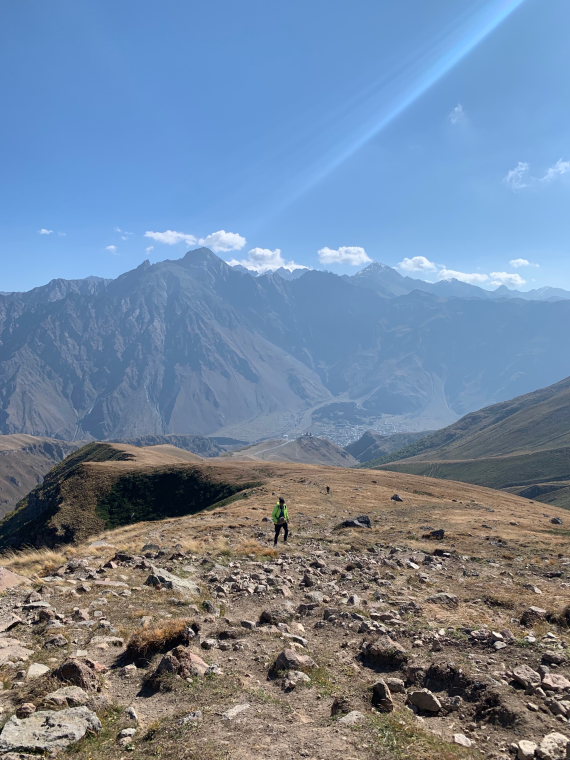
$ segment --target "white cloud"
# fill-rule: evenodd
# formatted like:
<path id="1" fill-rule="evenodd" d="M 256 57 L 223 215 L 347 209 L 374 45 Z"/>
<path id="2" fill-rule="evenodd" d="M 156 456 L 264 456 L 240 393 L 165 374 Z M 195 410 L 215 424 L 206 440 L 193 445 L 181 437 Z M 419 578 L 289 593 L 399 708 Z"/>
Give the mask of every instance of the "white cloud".
<path id="1" fill-rule="evenodd" d="M 110 244 L 112 245 L 107 245 L 105 248 L 105 250 L 113 254 L 116 254 L 117 250 L 118 250 L 116 245 L 114 245 Z"/>
<path id="2" fill-rule="evenodd" d="M 209 234 L 203 238 L 199 238 L 191 234 L 170 230 L 166 230 L 162 232 L 154 231 L 146 231 L 144 236 L 160 243 L 173 246 L 182 242 L 189 246 L 200 245 L 206 246 L 216 253 L 240 250 L 246 245 L 246 238 L 239 234 L 223 230 L 219 230 Z"/>
<path id="3" fill-rule="evenodd" d="M 423 256 L 416 256 L 409 258 L 405 258 L 397 264 L 397 267 L 402 270 L 408 272 L 435 271 L 437 267 L 435 263 L 432 262 L 427 258 Z"/>
<path id="4" fill-rule="evenodd" d="M 509 261 L 510 266 L 517 269 L 524 267 L 530 267 L 539 268 L 540 265 L 532 262 L 524 258 L 516 258 Z"/>
<path id="5" fill-rule="evenodd" d="M 231 266 L 241 265 L 251 271 L 261 274 L 281 268 L 285 268 L 291 271 L 298 269 L 307 269 L 308 267 L 298 264 L 293 261 L 287 261 L 283 258 L 281 249 L 266 249 L 257 247 L 250 250 L 246 259 L 240 260 L 233 259 L 227 262 Z"/>
<path id="6" fill-rule="evenodd" d="M 153 252 L 155 247 L 152 245 L 149 246 L 145 248 L 145 250 L 146 253 L 149 254 Z"/>
<path id="7" fill-rule="evenodd" d="M 222 252 L 226 252 L 243 249 L 247 242 L 246 238 L 237 233 L 228 232 L 224 230 L 219 230 L 204 237 L 199 240 L 199 244 L 209 248 L 216 253 Z"/>
<path id="8" fill-rule="evenodd" d="M 54 234 L 54 230 L 49 229 L 45 228 L 42 228 L 38 230 L 38 234 L 43 235 L 50 235 Z"/>
<path id="9" fill-rule="evenodd" d="M 542 182 L 551 182 L 560 177 L 570 172 L 570 161 L 559 159 L 554 165 L 548 168 L 545 174 L 541 179 Z"/>
<path id="10" fill-rule="evenodd" d="M 439 280 L 446 280 L 455 279 L 470 284 L 480 285 L 489 281 L 489 275 L 482 273 L 467 273 L 455 270 L 448 269 L 447 267 L 442 267 L 438 273 Z"/>
<path id="11" fill-rule="evenodd" d="M 532 179 L 529 174 L 530 165 L 526 162 L 519 161 L 516 167 L 508 171 L 507 175 L 503 178 L 503 182 L 514 190 L 518 190 L 526 188 L 531 184 Z"/>
<path id="12" fill-rule="evenodd" d="M 114 228 L 115 232 L 119 233 L 121 237 L 121 240 L 125 241 L 129 239 L 133 234 L 134 233 L 124 230 L 120 227 L 116 227 Z"/>
<path id="13" fill-rule="evenodd" d="M 328 247 L 324 247 L 318 251 L 318 255 L 319 259 L 322 264 L 348 264 L 352 266 L 359 266 L 372 261 L 363 247 L 353 246 L 342 246 L 337 249 L 332 249 Z"/>
<path id="14" fill-rule="evenodd" d="M 493 272 L 490 274 L 491 280 L 490 284 L 494 286 L 505 285 L 509 287 L 520 287 L 526 284 L 526 280 L 518 273 L 497 272 Z"/>
<path id="15" fill-rule="evenodd" d="M 164 232 L 152 231 L 145 231 L 144 236 L 162 244 L 171 245 L 175 245 L 183 242 L 187 245 L 195 245 L 198 241 L 196 237 L 192 235 L 172 230 L 165 230 Z"/>
<path id="16" fill-rule="evenodd" d="M 454 126 L 465 122 L 467 117 L 464 109 L 462 104 L 457 104 L 451 111 L 448 115 L 449 122 Z"/>

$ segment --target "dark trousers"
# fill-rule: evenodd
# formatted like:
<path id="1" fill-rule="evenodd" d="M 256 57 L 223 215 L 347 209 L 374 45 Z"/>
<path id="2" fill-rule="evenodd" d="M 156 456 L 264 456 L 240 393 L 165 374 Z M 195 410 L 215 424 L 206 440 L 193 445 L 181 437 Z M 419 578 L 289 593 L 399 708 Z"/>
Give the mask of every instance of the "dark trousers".
<path id="1" fill-rule="evenodd" d="M 279 535 L 282 528 L 284 529 L 284 542 L 287 542 L 288 536 L 288 523 L 284 523 L 280 524 L 275 524 L 275 530 L 274 545 L 277 545 Z"/>

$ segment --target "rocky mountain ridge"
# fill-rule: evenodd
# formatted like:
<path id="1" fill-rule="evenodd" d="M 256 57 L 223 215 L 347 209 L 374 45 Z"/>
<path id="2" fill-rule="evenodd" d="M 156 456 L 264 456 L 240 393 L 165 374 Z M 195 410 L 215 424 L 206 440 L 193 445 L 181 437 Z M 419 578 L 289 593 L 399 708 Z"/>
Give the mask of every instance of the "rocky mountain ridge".
<path id="1" fill-rule="evenodd" d="M 528 302 L 518 299 L 443 298 L 419 291 L 388 299 L 348 278 L 311 270 L 291 281 L 277 276 L 255 278 L 234 269 L 204 248 L 179 259 L 144 265 L 112 281 L 56 282 L 28 293 L 0 296 L 0 430 L 69 439 L 122 439 L 150 435 L 218 435 L 248 440 L 310 429 L 313 415 L 325 420 L 330 406 L 336 425 L 370 427 L 370 420 L 405 421 L 405 429 L 428 429 L 448 423 L 470 410 L 543 386 L 570 373 L 567 325 L 570 315 L 570 301 Z"/>

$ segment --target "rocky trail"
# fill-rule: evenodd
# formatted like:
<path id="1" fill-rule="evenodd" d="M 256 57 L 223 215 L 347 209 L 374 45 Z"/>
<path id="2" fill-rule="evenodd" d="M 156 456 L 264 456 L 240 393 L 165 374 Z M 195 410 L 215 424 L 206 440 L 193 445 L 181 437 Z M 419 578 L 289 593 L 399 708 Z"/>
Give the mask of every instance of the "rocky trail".
<path id="1" fill-rule="evenodd" d="M 299 495 L 312 488 L 319 497 L 296 511 L 289 545 L 272 550 L 272 526 L 267 517 L 271 483 L 248 499 L 195 516 L 125 527 L 71 549 L 67 560 L 30 580 L 3 570 L 0 604 L 1 758 L 25 760 L 40 756 L 188 760 L 251 759 L 368 760 L 375 758 L 535 758 L 562 760 L 570 756 L 570 559 L 564 530 L 528 502 L 475 502 L 472 490 L 439 496 L 437 509 L 449 511 L 445 524 L 439 517 L 432 494 L 401 491 L 400 503 L 381 492 L 382 507 L 346 528 L 338 525 L 361 515 L 330 472 L 333 493 L 325 496 L 323 486 L 290 470 L 289 493 Z M 351 473 L 358 485 L 341 481 L 363 507 L 379 473 Z M 527 519 L 555 532 L 556 551 L 545 552 L 530 530 L 521 529 Z M 527 505 L 528 515 L 511 513 L 517 503 Z M 432 530 L 443 529 L 443 540 L 434 540 Z"/>

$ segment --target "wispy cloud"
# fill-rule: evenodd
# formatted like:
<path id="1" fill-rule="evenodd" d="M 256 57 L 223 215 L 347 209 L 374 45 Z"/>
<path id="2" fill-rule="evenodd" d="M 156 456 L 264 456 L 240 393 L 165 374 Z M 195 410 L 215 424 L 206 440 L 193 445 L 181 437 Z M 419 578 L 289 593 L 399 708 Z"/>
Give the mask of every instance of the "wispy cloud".
<path id="1" fill-rule="evenodd" d="M 246 245 L 247 241 L 242 235 L 224 230 L 219 230 L 200 238 L 192 234 L 171 230 L 166 230 L 162 232 L 156 231 L 146 231 L 144 236 L 159 243 L 169 245 L 176 245 L 180 243 L 184 243 L 189 246 L 200 245 L 206 246 L 216 253 L 222 253 L 236 250 L 240 250 Z"/>
<path id="2" fill-rule="evenodd" d="M 520 190 L 529 187 L 532 182 L 532 178 L 529 177 L 529 171 L 530 167 L 529 163 L 519 161 L 516 167 L 508 171 L 502 181 L 513 190 Z"/>
<path id="3" fill-rule="evenodd" d="M 454 107 L 448 115 L 448 119 L 451 124 L 455 126 L 464 123 L 467 119 L 467 117 L 463 105 L 459 103 Z"/>
<path id="4" fill-rule="evenodd" d="M 53 230 L 46 228 L 42 228 L 38 230 L 38 234 L 46 236 L 54 234 L 54 230 Z"/>
<path id="5" fill-rule="evenodd" d="M 353 266 L 360 266 L 372 261 L 363 247 L 355 246 L 342 246 L 337 249 L 332 249 L 328 247 L 321 248 L 318 252 L 319 261 L 323 264 L 347 264 Z"/>
<path id="6" fill-rule="evenodd" d="M 308 269 L 308 267 L 298 264 L 293 261 L 288 261 L 284 259 L 281 249 L 267 249 L 258 247 L 250 250 L 247 255 L 246 259 L 239 260 L 233 259 L 227 262 L 232 266 L 240 265 L 251 271 L 261 274 L 283 268 L 292 271 L 298 269 Z"/>
<path id="7" fill-rule="evenodd" d="M 117 246 L 112 244 L 105 246 L 105 250 L 112 254 L 116 254 L 118 250 Z"/>
<path id="8" fill-rule="evenodd" d="M 197 238 L 192 235 L 172 230 L 166 230 L 162 232 L 154 231 L 146 231 L 144 236 L 162 244 L 171 245 L 175 245 L 183 242 L 188 245 L 195 245 L 197 242 Z"/>
<path id="9" fill-rule="evenodd" d="M 408 272 L 434 271 L 437 269 L 437 265 L 424 256 L 416 256 L 409 258 L 405 258 L 397 264 L 397 268 L 403 271 Z"/>
<path id="10" fill-rule="evenodd" d="M 114 228 L 115 232 L 119 233 L 121 237 L 121 240 L 125 241 L 129 239 L 134 233 L 124 230 L 120 227 L 116 227 Z"/>
<path id="11" fill-rule="evenodd" d="M 539 264 L 531 262 L 525 258 L 516 258 L 509 261 L 510 266 L 516 269 L 526 267 L 530 267 L 539 268 Z"/>
<path id="12" fill-rule="evenodd" d="M 561 177 L 570 172 L 570 161 L 566 160 L 559 159 L 554 165 L 548 168 L 545 174 L 541 179 L 541 182 L 551 182 Z"/>
<path id="13" fill-rule="evenodd" d="M 154 250 L 155 246 L 151 245 L 145 248 L 145 252 L 148 254 L 152 253 Z"/>
<path id="14" fill-rule="evenodd" d="M 455 279 L 470 284 L 481 285 L 489 282 L 489 275 L 484 273 L 470 273 L 449 269 L 446 267 L 442 267 L 438 273 L 438 279 L 445 280 Z"/>
<path id="15" fill-rule="evenodd" d="M 519 161 L 517 165 L 507 173 L 502 181 L 515 191 L 548 184 L 552 183 L 570 173 L 570 160 L 559 159 L 553 165 L 546 170 L 543 176 L 539 177 L 530 174 L 530 163 Z"/>
<path id="16" fill-rule="evenodd" d="M 508 287 L 515 288 L 520 287 L 526 284 L 526 280 L 518 273 L 497 272 L 491 272 L 490 277 L 490 285 L 495 286 L 505 285 Z"/>

